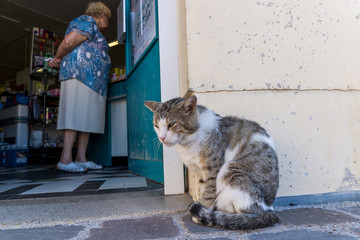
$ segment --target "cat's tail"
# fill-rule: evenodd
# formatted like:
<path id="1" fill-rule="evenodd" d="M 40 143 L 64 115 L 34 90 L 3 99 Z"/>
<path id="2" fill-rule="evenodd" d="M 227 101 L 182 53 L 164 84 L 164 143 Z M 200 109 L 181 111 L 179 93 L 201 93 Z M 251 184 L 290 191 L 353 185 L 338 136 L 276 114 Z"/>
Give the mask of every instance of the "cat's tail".
<path id="1" fill-rule="evenodd" d="M 261 228 L 266 227 L 279 222 L 279 217 L 273 212 L 265 212 L 258 214 L 230 214 L 220 211 L 213 211 L 203 206 L 200 203 L 196 202 L 189 207 L 189 210 L 193 216 L 199 222 L 205 225 L 225 228 L 228 229 L 234 229 L 243 230 Z"/>

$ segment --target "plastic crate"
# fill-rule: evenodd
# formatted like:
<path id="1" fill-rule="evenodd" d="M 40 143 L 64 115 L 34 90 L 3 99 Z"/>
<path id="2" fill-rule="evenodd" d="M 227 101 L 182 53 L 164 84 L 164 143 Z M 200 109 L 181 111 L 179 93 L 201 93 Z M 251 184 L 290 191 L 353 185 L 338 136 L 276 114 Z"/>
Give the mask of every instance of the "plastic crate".
<path id="1" fill-rule="evenodd" d="M 0 167 L 4 167 L 5 166 L 6 156 L 6 152 L 5 151 L 7 150 L 0 149 Z"/>
<path id="2" fill-rule="evenodd" d="M 24 104 L 28 104 L 29 100 L 29 97 L 22 93 L 16 93 L 16 103 Z"/>
<path id="3" fill-rule="evenodd" d="M 11 149 L 5 150 L 5 163 L 4 167 L 18 167 L 27 166 L 28 160 L 28 149 L 24 149 Z"/>

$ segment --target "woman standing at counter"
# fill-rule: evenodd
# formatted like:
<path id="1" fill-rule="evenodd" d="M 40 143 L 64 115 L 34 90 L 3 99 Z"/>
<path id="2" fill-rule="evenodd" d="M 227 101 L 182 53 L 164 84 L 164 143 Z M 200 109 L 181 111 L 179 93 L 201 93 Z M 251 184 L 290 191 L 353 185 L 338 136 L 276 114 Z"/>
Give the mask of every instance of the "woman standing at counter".
<path id="1" fill-rule="evenodd" d="M 102 166 L 87 160 L 86 155 L 86 150 L 90 133 L 104 133 L 107 86 L 110 78 L 110 72 L 111 62 L 108 52 L 109 47 L 101 32 L 107 29 L 111 18 L 111 12 L 107 6 L 100 2 L 93 2 L 89 4 L 85 14 L 73 20 L 69 25 L 65 34 L 65 38 L 61 43 L 53 60 L 48 63 L 50 67 L 60 68 L 59 75 L 59 79 L 61 82 L 60 97 L 60 101 L 57 125 L 57 130 L 64 130 L 64 144 L 60 160 L 57 165 L 57 169 L 69 172 L 83 172 L 89 169 L 102 169 Z M 72 150 L 75 139 L 78 134 L 78 142 L 76 158 L 74 163 L 72 157 Z"/>

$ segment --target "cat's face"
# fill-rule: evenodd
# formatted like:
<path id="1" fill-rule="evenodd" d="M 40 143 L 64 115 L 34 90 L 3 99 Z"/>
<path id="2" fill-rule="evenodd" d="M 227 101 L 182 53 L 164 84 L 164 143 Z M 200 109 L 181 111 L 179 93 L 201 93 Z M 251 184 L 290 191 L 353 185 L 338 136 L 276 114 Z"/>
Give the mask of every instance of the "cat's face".
<path id="1" fill-rule="evenodd" d="M 197 100 L 195 96 L 186 99 L 180 98 L 172 99 L 164 103 L 156 102 L 149 101 L 145 102 L 145 106 L 149 108 L 153 113 L 153 121 L 154 129 L 161 143 L 162 143 L 169 147 L 173 146 L 177 144 L 184 145 L 188 137 L 197 130 L 198 126 L 197 116 L 196 112 Z"/>

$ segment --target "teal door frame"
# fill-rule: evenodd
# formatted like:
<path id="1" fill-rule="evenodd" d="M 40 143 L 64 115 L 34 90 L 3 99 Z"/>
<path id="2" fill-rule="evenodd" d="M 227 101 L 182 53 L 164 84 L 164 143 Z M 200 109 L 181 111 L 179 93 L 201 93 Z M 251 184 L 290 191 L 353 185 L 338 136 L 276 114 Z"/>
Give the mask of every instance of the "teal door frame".
<path id="1" fill-rule="evenodd" d="M 156 134 L 153 128 L 152 119 L 152 115 L 144 105 L 144 102 L 148 100 L 157 101 L 161 101 L 160 74 L 159 44 L 158 23 L 158 0 L 153 0 L 155 3 L 155 13 L 156 35 L 152 40 L 149 45 L 136 62 L 132 64 L 132 35 L 130 10 L 131 12 L 130 0 L 127 0 L 126 5 L 126 58 L 127 80 L 127 94 L 128 150 L 128 166 L 130 171 L 160 183 L 164 183 L 163 164 L 163 152 L 162 145 L 158 142 Z M 153 2 L 151 0 L 146 3 Z"/>

